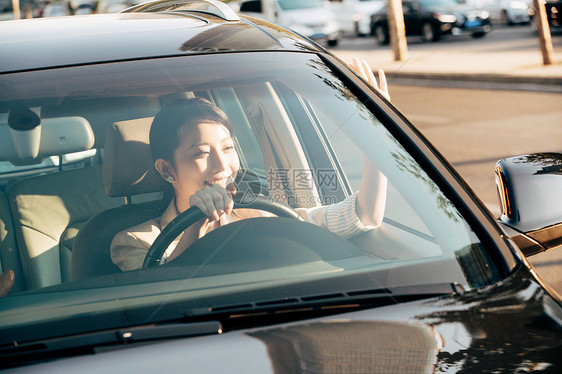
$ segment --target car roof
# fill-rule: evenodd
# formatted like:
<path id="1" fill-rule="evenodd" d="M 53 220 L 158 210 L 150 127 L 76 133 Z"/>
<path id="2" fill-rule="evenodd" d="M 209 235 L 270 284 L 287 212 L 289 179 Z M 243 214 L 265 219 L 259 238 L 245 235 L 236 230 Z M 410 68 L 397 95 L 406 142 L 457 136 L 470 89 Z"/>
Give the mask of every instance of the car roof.
<path id="1" fill-rule="evenodd" d="M 179 11 L 150 12 L 152 13 L 139 12 L 74 16 L 6 21 L 0 23 L 0 35 L 4 36 L 0 42 L 0 48 L 3 56 L 0 65 L 0 73 L 85 64 L 181 55 L 232 51 L 285 50 L 318 52 L 319 46 L 279 26 L 252 17 L 242 17 L 229 20 L 213 15 L 199 12 Z"/>

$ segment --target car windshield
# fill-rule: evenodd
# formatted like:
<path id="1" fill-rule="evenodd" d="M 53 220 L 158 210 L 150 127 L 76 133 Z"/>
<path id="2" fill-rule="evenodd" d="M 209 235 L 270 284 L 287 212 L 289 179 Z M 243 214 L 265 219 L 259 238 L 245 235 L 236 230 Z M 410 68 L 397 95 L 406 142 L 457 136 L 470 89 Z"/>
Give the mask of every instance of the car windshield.
<path id="1" fill-rule="evenodd" d="M 284 11 L 304 9 L 315 8 L 320 8 L 324 5 L 322 0 L 278 0 L 279 5 Z"/>
<path id="2" fill-rule="evenodd" d="M 100 329 L 120 323 L 148 323 L 177 316 L 202 315 L 224 308 L 245 309 L 287 301 L 296 303 L 328 297 L 386 293 L 429 294 L 454 292 L 451 283 L 468 290 L 484 286 L 499 278 L 480 240 L 444 192 L 385 125 L 386 118 L 365 97 L 357 98 L 358 89 L 330 64 L 314 54 L 297 52 L 260 52 L 185 56 L 48 69 L 4 75 L 0 101 L 1 117 L 13 122 L 35 112 L 41 127 L 41 141 L 34 155 L 23 152 L 25 141 L 12 140 L 7 122 L 0 123 L 5 146 L 0 155 L 5 163 L 41 165 L 50 157 L 90 150 L 91 154 L 79 153 L 79 161 L 21 176 L 2 167 L 1 218 L 2 245 L 13 249 L 3 253 L 2 267 L 16 271 L 16 284 L 10 294 L 0 300 L 0 329 L 4 330 L 113 313 L 111 318 L 98 318 L 87 323 L 57 324 L 58 328 L 28 332 L 30 341 L 38 334 L 64 334 L 67 329 Z M 206 235 L 176 259 L 159 266 L 123 272 L 112 263 L 109 246 L 116 233 L 160 216 L 170 200 L 164 201 L 168 185 L 155 171 L 147 135 L 154 116 L 171 102 L 201 97 L 221 108 L 234 126 L 233 142 L 241 162 L 237 189 L 248 204 L 261 195 L 269 202 L 307 211 L 348 201 L 361 187 L 364 164 L 368 162 L 388 178 L 383 222 L 378 228 L 365 228 L 351 235 L 331 232 L 320 225 L 289 218 L 270 217 L 249 219 L 223 226 Z M 157 177 L 151 182 L 144 178 L 152 172 Z M 157 186 L 143 189 L 145 181 Z"/>

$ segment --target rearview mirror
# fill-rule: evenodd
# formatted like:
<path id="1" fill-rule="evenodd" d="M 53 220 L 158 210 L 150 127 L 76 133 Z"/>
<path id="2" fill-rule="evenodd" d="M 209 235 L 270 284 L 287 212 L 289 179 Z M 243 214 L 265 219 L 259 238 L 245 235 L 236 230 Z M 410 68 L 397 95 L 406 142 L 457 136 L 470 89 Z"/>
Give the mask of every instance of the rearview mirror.
<path id="1" fill-rule="evenodd" d="M 511 237 L 526 256 L 529 256 L 562 246 L 562 154 L 556 153 L 539 153 L 507 158 L 497 162 L 495 173 L 496 185 L 500 201 L 501 215 L 499 219 L 502 224 L 507 227 Z"/>

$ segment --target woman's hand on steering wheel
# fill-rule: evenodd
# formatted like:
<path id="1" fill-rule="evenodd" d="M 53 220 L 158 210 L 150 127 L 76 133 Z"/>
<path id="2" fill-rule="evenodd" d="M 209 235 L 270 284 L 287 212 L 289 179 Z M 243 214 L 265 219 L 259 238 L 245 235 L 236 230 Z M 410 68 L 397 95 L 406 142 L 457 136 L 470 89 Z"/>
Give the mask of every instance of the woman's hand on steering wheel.
<path id="1" fill-rule="evenodd" d="M 197 206 L 193 206 L 179 215 L 165 227 L 149 249 L 142 266 L 143 269 L 150 267 L 156 266 L 161 262 L 161 258 L 171 242 L 182 232 L 205 217 L 201 209 Z M 301 219 L 298 213 L 292 208 L 286 205 L 279 203 L 270 201 L 267 197 L 261 195 L 257 196 L 253 201 L 241 203 L 240 200 L 242 196 L 230 195 L 233 199 L 235 209 L 239 208 L 254 209 L 266 211 L 270 212 L 280 217 L 284 217 L 296 219 Z"/>
<path id="2" fill-rule="evenodd" d="M 205 186 L 190 197 L 189 201 L 191 207 L 196 206 L 212 221 L 217 221 L 225 215 L 231 214 L 234 206 L 233 194 L 236 190 L 233 183 L 231 183 L 225 188 L 218 184 L 205 185 Z"/>

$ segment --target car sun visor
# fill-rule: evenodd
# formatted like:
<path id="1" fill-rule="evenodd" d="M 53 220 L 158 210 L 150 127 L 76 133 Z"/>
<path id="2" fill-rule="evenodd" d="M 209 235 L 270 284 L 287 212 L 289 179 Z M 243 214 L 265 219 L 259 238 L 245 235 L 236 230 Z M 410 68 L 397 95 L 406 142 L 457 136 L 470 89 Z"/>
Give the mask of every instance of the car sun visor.
<path id="1" fill-rule="evenodd" d="M 76 116 L 41 119 L 30 109 L 9 114 L 8 123 L 0 123 L 0 160 L 10 162 L 15 165 L 27 165 L 41 163 L 46 157 L 60 155 L 87 150 L 93 147 L 95 138 L 93 131 L 89 123 L 85 118 Z"/>

